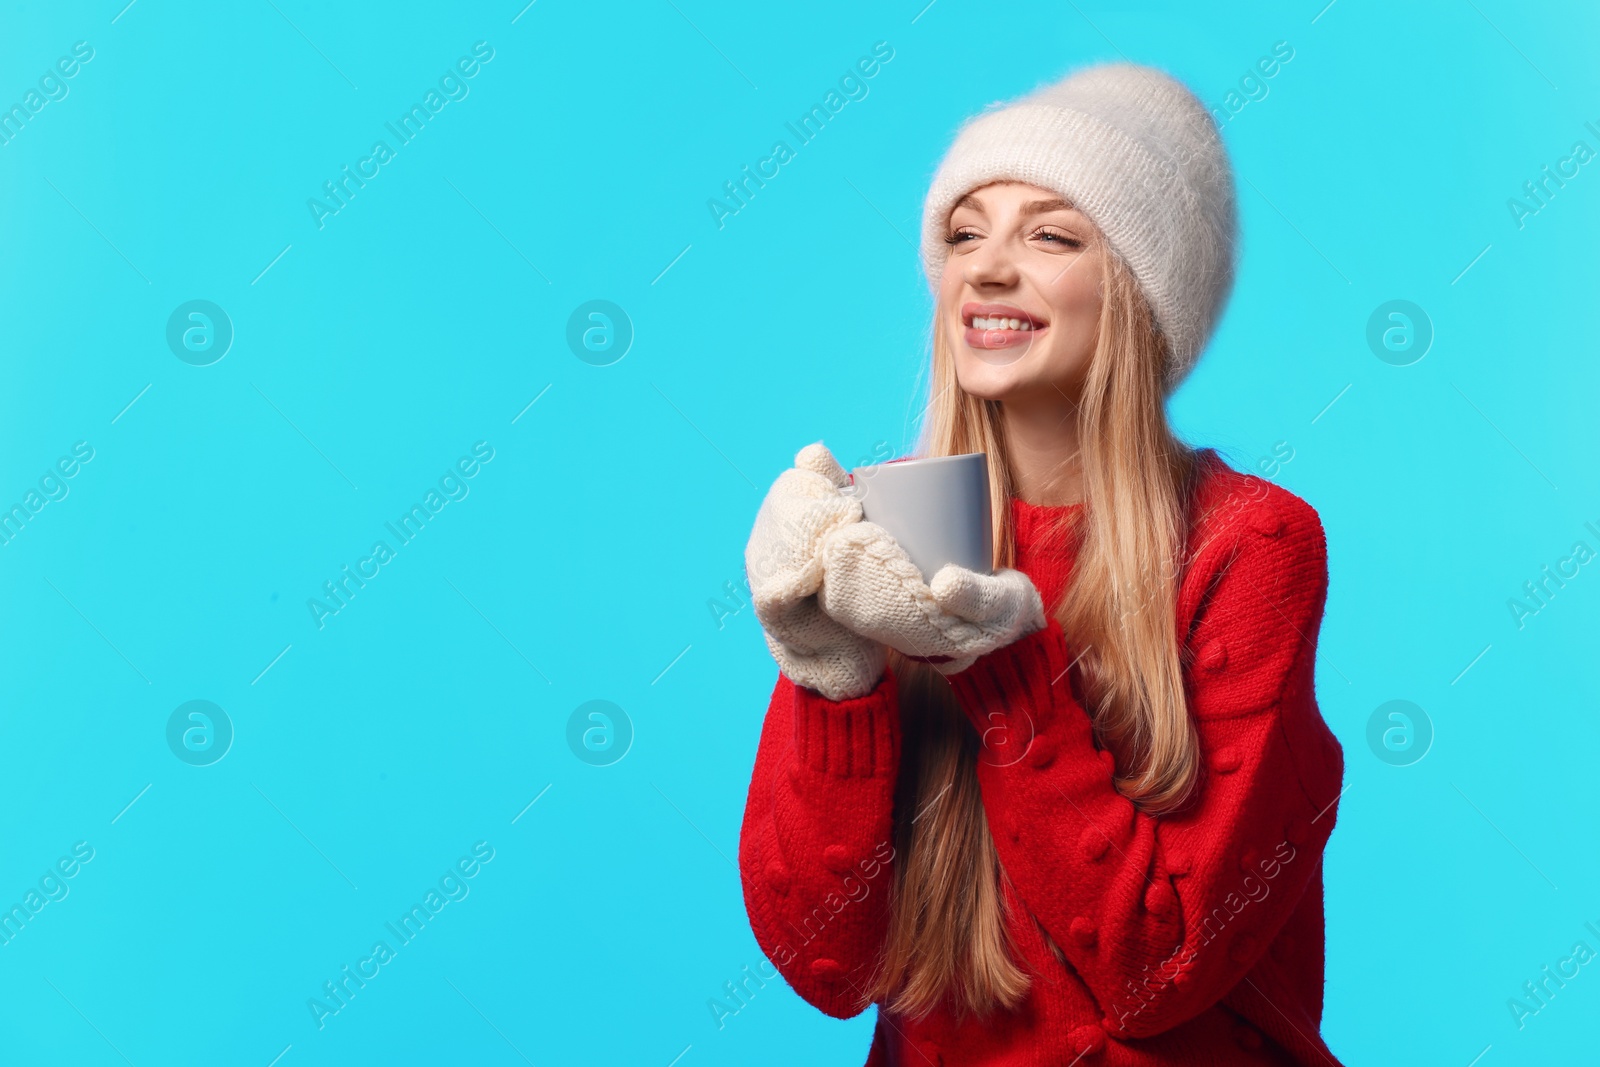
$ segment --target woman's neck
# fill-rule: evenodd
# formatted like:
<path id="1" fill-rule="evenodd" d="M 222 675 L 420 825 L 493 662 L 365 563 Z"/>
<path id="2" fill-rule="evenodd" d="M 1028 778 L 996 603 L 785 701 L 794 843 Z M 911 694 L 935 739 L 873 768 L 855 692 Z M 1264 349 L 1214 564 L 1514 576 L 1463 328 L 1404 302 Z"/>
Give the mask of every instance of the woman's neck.
<path id="1" fill-rule="evenodd" d="M 1052 400 L 1009 400 L 1003 403 L 1002 426 L 1014 481 L 1013 494 L 1028 503 L 1043 506 L 1060 506 L 1082 502 L 1083 493 L 1078 430 L 1078 408 L 1069 397 L 1057 392 Z"/>

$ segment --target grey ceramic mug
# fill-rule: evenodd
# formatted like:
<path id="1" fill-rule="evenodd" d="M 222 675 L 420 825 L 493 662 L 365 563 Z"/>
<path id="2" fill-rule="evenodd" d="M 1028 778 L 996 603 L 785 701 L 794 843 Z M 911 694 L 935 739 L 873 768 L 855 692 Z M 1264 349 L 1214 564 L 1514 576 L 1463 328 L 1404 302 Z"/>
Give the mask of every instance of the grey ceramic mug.
<path id="1" fill-rule="evenodd" d="M 941 567 L 952 562 L 981 574 L 993 573 L 993 535 L 988 466 L 985 452 L 952 456 L 915 459 L 857 467 L 852 471 L 853 483 L 845 490 L 862 502 L 864 519 L 885 528 L 901 545 L 929 582 Z"/>

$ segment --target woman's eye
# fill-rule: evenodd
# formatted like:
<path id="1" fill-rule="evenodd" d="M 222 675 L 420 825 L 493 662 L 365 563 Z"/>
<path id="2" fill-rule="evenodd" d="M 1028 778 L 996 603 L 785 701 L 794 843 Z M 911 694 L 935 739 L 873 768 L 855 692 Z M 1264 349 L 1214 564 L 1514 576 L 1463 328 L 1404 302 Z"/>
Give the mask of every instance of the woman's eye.
<path id="1" fill-rule="evenodd" d="M 1082 241 L 1069 235 L 1048 231 L 1038 231 L 1037 236 L 1062 245 L 1065 247 L 1080 248 L 1084 245 Z"/>
<path id="2" fill-rule="evenodd" d="M 1063 233 L 1042 230 L 1034 232 L 1033 236 L 1069 248 L 1081 248 L 1085 245 L 1082 240 Z M 963 230 L 958 230 L 945 236 L 943 240 L 948 244 L 954 246 L 980 237 L 981 235 Z"/>

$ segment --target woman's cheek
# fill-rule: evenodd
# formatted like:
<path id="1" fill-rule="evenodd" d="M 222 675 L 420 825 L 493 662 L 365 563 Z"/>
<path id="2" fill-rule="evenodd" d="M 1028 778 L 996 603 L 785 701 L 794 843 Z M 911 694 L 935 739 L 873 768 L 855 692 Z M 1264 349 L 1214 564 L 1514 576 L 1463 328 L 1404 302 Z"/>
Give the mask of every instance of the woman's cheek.
<path id="1" fill-rule="evenodd" d="M 946 316 L 946 321 L 950 321 L 950 315 L 959 309 L 959 301 L 961 284 L 954 271 L 947 267 L 942 279 L 939 294 L 939 302 L 941 313 Z"/>

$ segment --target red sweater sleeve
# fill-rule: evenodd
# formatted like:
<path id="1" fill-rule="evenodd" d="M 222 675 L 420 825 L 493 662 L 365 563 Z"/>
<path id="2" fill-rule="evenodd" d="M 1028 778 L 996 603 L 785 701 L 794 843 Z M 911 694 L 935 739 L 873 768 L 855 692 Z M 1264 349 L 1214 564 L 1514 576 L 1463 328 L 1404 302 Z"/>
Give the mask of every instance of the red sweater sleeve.
<path id="1" fill-rule="evenodd" d="M 1109 1034 L 1134 1038 L 1155 1035 L 1193 1018 L 1221 999 L 1257 965 L 1319 871 L 1322 851 L 1333 827 L 1343 771 L 1342 752 L 1316 706 L 1313 688 L 1315 648 L 1327 590 L 1326 541 L 1314 509 L 1286 491 L 1267 497 L 1198 568 L 1204 590 L 1187 634 L 1196 661 L 1185 669 L 1190 714 L 1197 727 L 1202 767 L 1199 796 L 1183 812 L 1157 817 L 1142 813 L 1114 788 L 1112 755 L 1097 748 L 1086 711 L 1075 698 L 1067 676 L 1072 654 L 1057 623 L 986 656 L 949 680 L 986 742 L 978 779 L 1001 862 L 1019 894 L 1096 998 Z"/>
<path id="2" fill-rule="evenodd" d="M 861 697 L 834 702 L 780 673 L 764 721 L 741 829 L 739 863 L 747 912 L 758 944 L 799 995 L 829 1015 L 848 1019 L 866 1008 L 861 994 L 875 969 L 886 932 L 893 867 L 893 804 L 901 747 L 897 684 L 888 668 L 874 690 Z"/>

